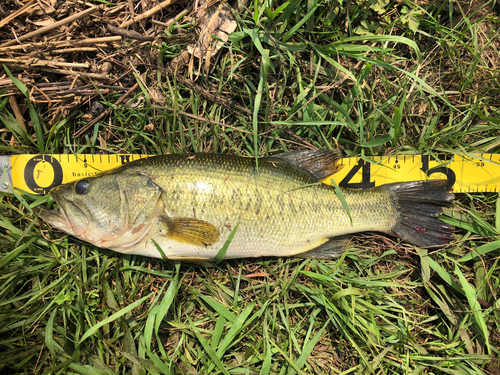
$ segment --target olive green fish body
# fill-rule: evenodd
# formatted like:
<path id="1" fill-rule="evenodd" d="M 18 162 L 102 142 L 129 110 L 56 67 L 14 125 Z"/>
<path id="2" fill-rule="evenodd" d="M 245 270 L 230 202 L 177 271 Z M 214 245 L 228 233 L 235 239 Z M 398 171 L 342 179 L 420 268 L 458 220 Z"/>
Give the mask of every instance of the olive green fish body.
<path id="1" fill-rule="evenodd" d="M 335 247 L 335 239 L 347 234 L 365 231 L 376 231 L 397 234 L 404 215 L 401 206 L 423 202 L 407 202 L 406 196 L 413 200 L 415 194 L 424 195 L 436 190 L 439 199 L 432 200 L 432 218 L 442 227 L 435 236 L 432 231 L 434 222 L 421 224 L 430 228 L 428 241 L 417 240 L 406 233 L 402 237 L 415 243 L 424 245 L 428 242 L 439 244 L 449 240 L 450 227 L 435 218 L 440 210 L 439 206 L 450 202 L 454 198 L 441 183 L 429 187 L 427 182 L 388 185 L 366 190 L 341 190 L 350 211 L 351 218 L 333 188 L 318 182 L 318 177 L 333 171 L 332 165 L 325 164 L 322 170 L 314 170 L 315 166 L 306 168 L 310 154 L 319 156 L 311 151 L 306 154 L 287 154 L 286 158 L 272 157 L 258 159 L 216 154 L 168 155 L 139 160 L 93 178 L 56 188 L 51 192 L 63 213 L 45 210 L 42 217 L 59 229 L 102 247 L 110 248 L 122 253 L 161 257 L 158 246 L 169 259 L 200 260 L 214 259 L 234 229 L 234 236 L 224 258 L 272 256 L 294 256 L 331 257 L 339 255 L 345 245 Z M 415 224 L 415 235 L 422 236 L 417 229 L 422 227 Z"/>

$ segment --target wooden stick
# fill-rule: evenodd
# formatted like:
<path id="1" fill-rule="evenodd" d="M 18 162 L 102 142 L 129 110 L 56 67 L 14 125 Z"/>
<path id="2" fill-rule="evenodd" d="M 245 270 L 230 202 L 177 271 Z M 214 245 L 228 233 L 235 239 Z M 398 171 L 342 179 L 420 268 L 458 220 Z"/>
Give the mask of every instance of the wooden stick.
<path id="1" fill-rule="evenodd" d="M 24 50 L 31 47 L 35 47 L 40 46 L 40 47 L 53 46 L 54 48 L 58 48 L 75 46 L 79 46 L 89 44 L 98 45 L 96 44 L 123 40 L 121 36 L 110 36 L 112 37 L 92 38 L 80 40 L 70 40 L 51 42 L 37 42 L 5 47 L 0 47 L 0 53 L 2 52 L 20 50 Z"/>
<path id="2" fill-rule="evenodd" d="M 4 19 L 0 21 L 0 28 L 7 24 L 12 20 L 26 12 L 32 8 L 38 5 L 39 4 L 33 4 L 34 0 L 31 0 L 22 7 L 8 16 Z"/>
<path id="3" fill-rule="evenodd" d="M 141 34 L 135 31 L 131 30 L 126 30 L 112 26 L 112 25 L 108 24 L 107 26 L 107 30 L 114 34 L 119 35 L 125 38 L 138 40 L 141 41 L 152 41 L 155 39 L 152 37 L 148 37 Z"/>
<path id="4" fill-rule="evenodd" d="M 94 47 L 77 47 L 75 48 L 59 49 L 51 51 L 50 54 L 52 55 L 66 53 L 85 52 L 95 52 L 99 50 L 98 48 Z"/>
<path id="5" fill-rule="evenodd" d="M 10 78 L 6 78 L 4 79 L 0 79 L 0 87 L 3 86 L 9 86 L 13 85 L 12 81 Z M 20 77 L 20 81 L 24 83 L 23 84 L 27 85 L 29 83 L 33 82 L 33 80 L 31 76 L 25 76 L 27 75 Z"/>
<path id="6" fill-rule="evenodd" d="M 25 122 L 23 115 L 22 115 L 16 99 L 15 96 L 10 96 L 9 99 L 10 104 L 13 111 L 16 119 L 19 123 L 24 129 L 25 130 L 27 130 Z"/>
<path id="7" fill-rule="evenodd" d="M 154 7 L 138 16 L 131 19 L 122 23 L 119 27 L 120 28 L 125 28 L 131 25 L 136 22 L 138 22 L 144 19 L 148 18 L 162 10 L 164 8 L 176 2 L 178 0 L 166 0 Z"/>
<path id="8" fill-rule="evenodd" d="M 10 97 L 9 95 L 9 101 L 12 109 L 14 113 L 15 117 L 19 124 L 23 127 L 25 131 L 27 130 L 23 115 L 22 115 L 15 96 L 11 95 Z M 10 145 L 12 146 L 16 144 L 16 140 L 14 136 L 14 135 L 11 136 Z"/>
<path id="9" fill-rule="evenodd" d="M 31 68 L 41 71 L 43 71 L 53 73 L 74 76 L 72 75 L 77 75 L 83 78 L 88 77 L 93 79 L 102 80 L 108 81 L 110 78 L 108 75 L 104 74 L 95 73 L 81 72 L 76 72 L 71 70 L 65 69 L 50 68 L 51 67 L 49 67 L 36 66 Z"/>
<path id="10" fill-rule="evenodd" d="M 20 43 L 33 37 L 44 34 L 50 30 L 55 29 L 91 14 L 100 11 L 102 6 L 95 6 L 97 7 L 90 8 L 83 11 L 75 14 L 55 23 L 41 28 L 27 34 L 21 36 L 16 39 L 10 41 L 1 45 L 0 47 L 5 47 L 13 45 L 17 42 L 16 41 Z"/>
<path id="11" fill-rule="evenodd" d="M 191 6 L 187 8 L 174 17 L 173 17 L 166 21 L 168 22 L 161 22 L 156 20 L 152 20 L 152 23 L 156 25 L 162 26 L 166 28 L 170 27 L 176 20 L 178 20 L 183 17 L 192 10 L 192 6 Z"/>
<path id="12" fill-rule="evenodd" d="M 6 59 L 0 58 L 0 63 L 4 63 L 9 65 L 13 64 L 17 65 L 21 65 L 29 67 L 41 66 L 56 67 L 84 68 L 90 68 L 89 64 L 60 62 L 48 60 L 43 60 L 35 58 L 28 58 Z"/>

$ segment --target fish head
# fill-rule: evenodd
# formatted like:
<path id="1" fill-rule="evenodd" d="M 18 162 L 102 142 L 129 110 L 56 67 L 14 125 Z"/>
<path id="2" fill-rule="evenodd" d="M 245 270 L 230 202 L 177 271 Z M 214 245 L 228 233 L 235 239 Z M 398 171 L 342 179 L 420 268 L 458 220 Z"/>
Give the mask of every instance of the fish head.
<path id="1" fill-rule="evenodd" d="M 50 193 L 59 208 L 58 212 L 42 207 L 39 215 L 52 226 L 64 232 L 103 248 L 109 248 L 126 253 L 126 248 L 135 245 L 145 237 L 156 219 L 163 211 L 163 204 L 161 200 L 162 190 L 148 177 L 139 173 L 111 173 L 84 179 L 61 185 L 52 189 Z"/>

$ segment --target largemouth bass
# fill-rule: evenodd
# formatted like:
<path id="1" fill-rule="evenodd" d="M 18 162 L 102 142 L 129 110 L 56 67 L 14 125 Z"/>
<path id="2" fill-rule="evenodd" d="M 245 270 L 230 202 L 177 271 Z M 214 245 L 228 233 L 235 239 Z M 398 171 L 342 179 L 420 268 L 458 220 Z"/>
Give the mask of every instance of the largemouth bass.
<path id="1" fill-rule="evenodd" d="M 56 187 L 50 191 L 60 211 L 41 208 L 41 217 L 55 228 L 102 248 L 108 248 L 121 253 L 161 258 L 157 245 L 169 259 L 201 262 L 213 260 L 234 229 L 238 225 L 225 255 L 225 259 L 234 258 L 271 256 L 296 256 L 310 258 L 334 258 L 344 253 L 349 238 L 345 235 L 366 231 L 377 231 L 399 237 L 416 246 L 444 245 L 452 239 L 452 227 L 438 219 L 442 207 L 450 204 L 455 198 L 445 180 L 435 180 L 390 184 L 364 190 L 341 189 L 350 211 L 349 215 L 333 187 L 317 182 L 338 170 L 338 154 L 329 150 L 320 149 L 295 152 L 258 159 L 219 154 L 167 155 L 138 160 L 99 175 Z"/>

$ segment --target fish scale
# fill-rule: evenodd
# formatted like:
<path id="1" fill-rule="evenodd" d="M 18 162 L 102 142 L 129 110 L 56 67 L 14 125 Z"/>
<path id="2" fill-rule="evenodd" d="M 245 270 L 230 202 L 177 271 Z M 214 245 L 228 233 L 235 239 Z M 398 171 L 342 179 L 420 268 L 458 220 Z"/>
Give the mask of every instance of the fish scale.
<path id="1" fill-rule="evenodd" d="M 272 256 L 297 256 L 331 258 L 344 252 L 347 240 L 343 235 L 365 231 L 377 231 L 397 235 L 410 242 L 421 246 L 442 245 L 451 239 L 451 228 L 437 218 L 442 206 L 451 203 L 453 196 L 443 181 L 422 181 L 388 185 L 364 190 L 341 189 L 341 193 L 351 211 L 349 215 L 333 187 L 317 182 L 323 175 L 331 175 L 337 168 L 338 153 L 327 150 L 309 150 L 258 159 L 216 154 L 168 155 L 138 160 L 96 177 L 80 180 L 80 189 L 76 189 L 77 182 L 60 186 L 50 191 L 61 211 L 42 210 L 41 216 L 57 228 L 74 235 L 75 222 L 79 229 L 86 225 L 88 230 L 76 236 L 97 245 L 124 253 L 160 257 L 157 244 L 168 258 L 195 261 L 211 260 L 217 255 L 234 228 L 239 225 L 224 258 Z M 425 213 L 420 220 L 407 209 L 416 205 Z M 118 208 L 127 207 L 129 220 L 120 217 Z M 115 237 L 109 235 L 113 228 L 124 235 Z M 109 197 L 101 193 L 118 185 Z M 108 225 L 101 219 L 107 216 Z"/>

